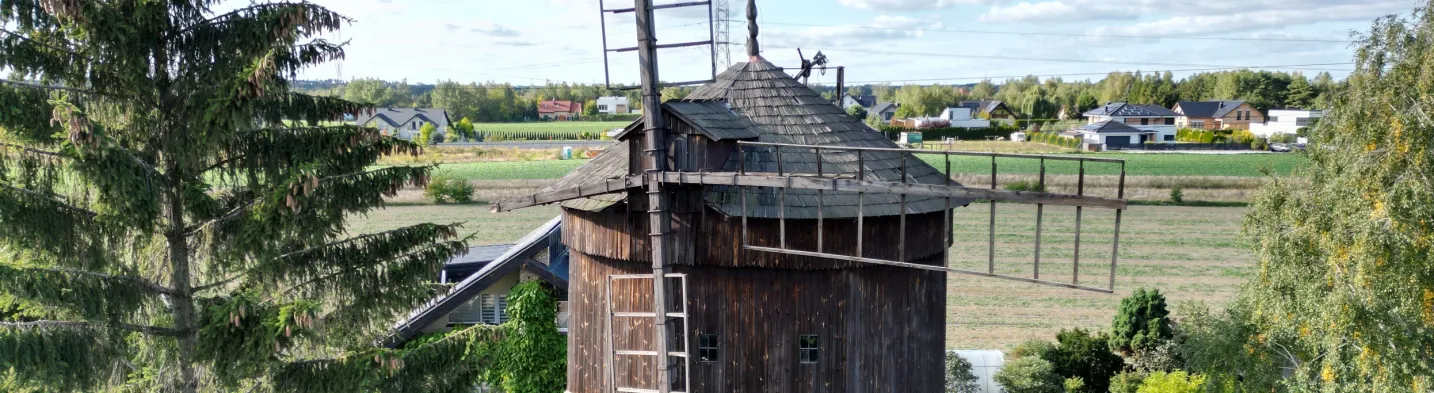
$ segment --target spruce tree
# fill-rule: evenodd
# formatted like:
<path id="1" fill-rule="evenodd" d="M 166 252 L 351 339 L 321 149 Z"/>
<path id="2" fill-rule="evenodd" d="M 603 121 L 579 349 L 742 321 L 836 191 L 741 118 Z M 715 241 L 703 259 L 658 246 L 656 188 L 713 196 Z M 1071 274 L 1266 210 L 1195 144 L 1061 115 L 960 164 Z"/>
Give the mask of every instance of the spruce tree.
<path id="1" fill-rule="evenodd" d="M 377 208 L 400 188 L 425 184 L 432 167 L 373 167 L 380 156 L 418 153 L 419 146 L 357 126 L 316 126 L 371 109 L 335 98 L 305 96 L 290 91 L 289 82 L 301 69 L 344 57 L 343 45 L 314 37 L 337 29 L 349 20 L 320 6 L 299 2 L 257 2 L 228 13 L 214 12 L 215 0 L 0 0 L 0 69 L 14 70 L 16 76 L 0 83 L 0 302 L 0 390 L 193 392 L 200 391 L 459 391 L 472 388 L 478 359 L 464 356 L 468 346 L 492 331 L 476 328 L 408 351 L 374 348 L 396 317 L 436 293 L 432 281 L 445 260 L 466 249 L 455 225 L 423 224 L 375 234 L 347 238 L 345 218 Z"/>

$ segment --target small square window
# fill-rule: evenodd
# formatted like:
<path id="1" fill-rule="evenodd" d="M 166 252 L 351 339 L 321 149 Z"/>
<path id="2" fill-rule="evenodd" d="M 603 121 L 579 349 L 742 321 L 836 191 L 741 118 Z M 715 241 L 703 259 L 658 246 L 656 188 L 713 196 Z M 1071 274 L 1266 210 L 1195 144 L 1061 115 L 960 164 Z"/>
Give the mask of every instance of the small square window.
<path id="1" fill-rule="evenodd" d="M 1141 121 L 1141 125 L 1149 125 L 1149 123 L 1150 119 L 1146 118 L 1142 118 Z"/>
<path id="2" fill-rule="evenodd" d="M 819 337 L 816 335 L 801 335 L 799 338 L 799 362 L 805 364 L 813 364 L 818 362 L 820 355 Z"/>
<path id="3" fill-rule="evenodd" d="M 699 334 L 699 344 L 698 361 L 705 363 L 718 362 L 718 336 L 715 334 Z"/>

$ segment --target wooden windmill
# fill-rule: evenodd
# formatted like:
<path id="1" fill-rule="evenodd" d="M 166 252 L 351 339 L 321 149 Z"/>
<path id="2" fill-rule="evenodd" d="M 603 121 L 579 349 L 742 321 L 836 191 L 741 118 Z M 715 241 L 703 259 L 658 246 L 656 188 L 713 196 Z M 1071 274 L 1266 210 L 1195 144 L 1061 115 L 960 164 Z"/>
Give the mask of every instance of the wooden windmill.
<path id="1" fill-rule="evenodd" d="M 995 202 L 1034 203 L 1042 214 L 1046 205 L 1116 209 L 1116 237 L 1124 199 L 1060 194 L 969 188 L 949 177 L 951 156 L 991 157 L 994 185 L 996 157 L 1038 160 L 1073 160 L 1122 166 L 1118 160 L 934 151 L 947 161 L 943 171 L 898 146 L 758 55 L 754 3 L 748 1 L 749 60 L 731 67 L 681 101 L 657 102 L 655 62 L 644 63 L 645 118 L 627 127 L 603 153 L 537 194 L 496 205 L 499 212 L 555 202 L 563 207 L 564 242 L 569 248 L 571 269 L 568 391 L 575 393 L 622 392 L 940 392 L 943 388 L 947 273 L 961 273 L 1105 292 L 1113 290 L 1114 256 L 1109 286 L 1099 287 L 996 274 L 994 248 L 987 272 L 956 269 L 946 266 L 952 238 L 951 209 L 990 200 L 994 243 Z M 645 61 L 653 54 L 650 3 L 637 0 L 638 22 Z"/>

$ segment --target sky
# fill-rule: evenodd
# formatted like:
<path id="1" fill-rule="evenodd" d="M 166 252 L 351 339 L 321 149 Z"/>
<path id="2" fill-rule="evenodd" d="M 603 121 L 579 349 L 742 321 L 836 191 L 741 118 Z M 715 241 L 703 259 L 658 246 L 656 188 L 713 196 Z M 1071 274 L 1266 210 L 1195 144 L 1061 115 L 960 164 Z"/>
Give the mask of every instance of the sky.
<path id="1" fill-rule="evenodd" d="M 821 50 L 833 65 L 846 66 L 848 83 L 973 83 L 987 77 L 998 80 L 1026 75 L 1059 76 L 1066 80 L 1096 80 L 1111 71 L 1174 71 L 1177 77 L 1205 69 L 1281 66 L 1266 69 L 1315 73 L 1327 70 L 1340 79 L 1352 69 L 1351 33 L 1367 30 L 1375 17 L 1412 11 L 1417 2 L 1410 0 L 756 0 L 762 56 L 778 66 L 799 66 L 798 48 L 808 57 Z M 567 82 L 628 84 L 638 80 L 636 52 L 610 53 L 605 77 L 603 37 L 611 48 L 636 46 L 636 29 L 632 13 L 608 14 L 602 23 L 597 0 L 311 0 L 354 19 L 352 24 L 328 38 L 349 42 L 346 59 L 304 71 L 303 79 L 373 78 L 414 83 L 457 82 L 506 82 L 521 85 Z M 655 20 L 659 44 L 707 40 L 712 31 L 706 6 L 657 10 Z M 659 77 L 666 81 L 704 80 L 712 76 L 711 49 L 705 46 L 660 50 Z M 732 62 L 746 61 L 746 0 L 730 0 Z M 835 71 L 813 74 L 812 83 L 835 84 Z M 632 7 L 631 0 L 605 0 L 608 8 Z M 654 0 L 659 5 L 687 0 Z"/>

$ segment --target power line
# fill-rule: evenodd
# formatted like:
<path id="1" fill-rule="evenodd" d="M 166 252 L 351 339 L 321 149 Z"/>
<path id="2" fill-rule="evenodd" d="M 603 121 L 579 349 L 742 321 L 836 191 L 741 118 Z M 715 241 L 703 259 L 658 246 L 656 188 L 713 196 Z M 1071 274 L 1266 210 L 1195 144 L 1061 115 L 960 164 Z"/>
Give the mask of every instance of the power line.
<path id="1" fill-rule="evenodd" d="M 1113 72 L 1121 71 L 1109 71 L 1097 73 L 1080 73 L 1033 75 L 965 77 L 952 77 L 921 79 L 891 80 L 877 81 L 847 81 L 848 85 L 906 82 L 928 82 L 962 80 L 1007 79 L 1023 78 L 1028 76 L 1047 77 L 1082 76 L 1093 76 L 1108 75 Z M 1269 69 L 1273 68 L 1292 69 L 1305 69 L 1299 67 L 1317 66 L 1350 65 L 1354 63 L 1322 63 L 1316 64 L 1275 65 L 1261 66 L 1238 66 L 1211 68 L 1177 69 L 1141 71 L 1150 73 L 1211 71 L 1248 69 Z M 1340 71 L 1352 71 L 1350 70 L 1336 70 Z"/>
<path id="2" fill-rule="evenodd" d="M 1118 35 L 1073 33 L 1041 32 L 992 31 L 984 30 L 942 29 L 893 28 L 853 25 L 831 25 L 777 22 L 763 22 L 764 25 L 778 25 L 812 27 L 834 27 L 900 31 L 976 34 L 1011 35 L 1108 38 L 1155 39 L 1226 41 L 1255 41 L 1288 42 L 1337 43 L 1351 43 L 1356 41 L 1344 40 L 1320 39 L 1274 38 L 1220 37 L 1168 36 Z"/>
<path id="3" fill-rule="evenodd" d="M 874 50 L 859 48 L 835 47 L 824 47 L 822 51 L 852 51 L 864 54 L 877 54 L 903 56 L 914 56 L 960 58 L 1044 62 L 1084 63 L 1105 64 L 1138 65 L 1172 66 L 1181 67 L 1218 67 L 1222 68 L 1241 67 L 1233 65 L 1177 63 L 1109 60 L 1046 58 L 1015 57 L 1011 56 L 981 55 L 952 54 L 946 53 L 910 52 Z M 795 49 L 795 46 L 773 46 L 777 48 Z"/>

